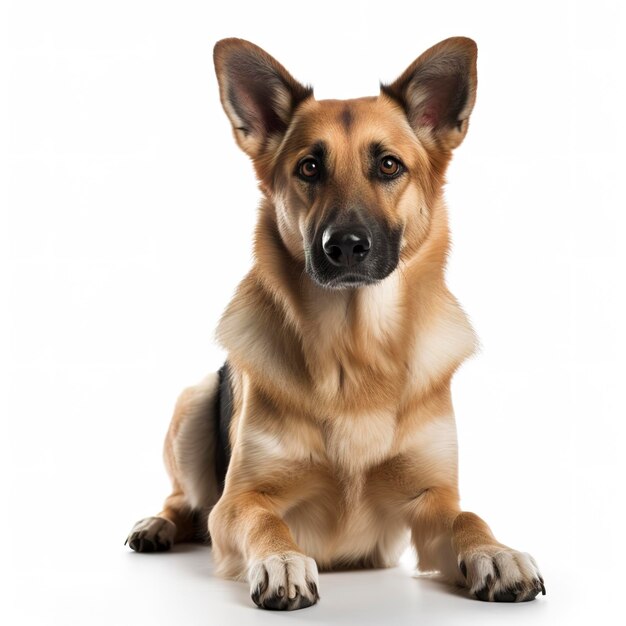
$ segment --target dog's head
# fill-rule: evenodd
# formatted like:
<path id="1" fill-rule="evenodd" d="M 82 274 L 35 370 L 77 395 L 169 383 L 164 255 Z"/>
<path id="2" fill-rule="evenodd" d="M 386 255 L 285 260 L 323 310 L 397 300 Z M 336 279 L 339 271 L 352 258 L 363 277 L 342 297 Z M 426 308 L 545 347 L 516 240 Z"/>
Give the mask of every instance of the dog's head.
<path id="1" fill-rule="evenodd" d="M 379 96 L 348 100 L 315 100 L 312 89 L 297 82 L 281 64 L 257 46 L 241 39 L 224 39 L 215 46 L 214 56 L 222 103 L 231 122 L 238 145 L 252 158 L 261 186 L 276 210 L 276 222 L 282 241 L 293 257 L 304 262 L 308 274 L 319 284 L 331 288 L 353 288 L 381 280 L 394 271 L 400 261 L 415 254 L 429 231 L 431 202 L 440 191 L 451 151 L 460 144 L 466 134 L 476 92 L 476 44 L 470 39 L 455 36 L 436 45 L 417 58 L 395 82 L 382 86 Z"/>

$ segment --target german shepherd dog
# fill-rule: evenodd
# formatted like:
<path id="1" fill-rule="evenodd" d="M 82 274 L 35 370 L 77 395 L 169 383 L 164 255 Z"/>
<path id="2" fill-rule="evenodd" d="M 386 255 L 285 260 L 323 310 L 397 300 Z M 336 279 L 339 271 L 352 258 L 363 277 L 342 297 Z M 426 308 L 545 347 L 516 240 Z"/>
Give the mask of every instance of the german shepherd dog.
<path id="1" fill-rule="evenodd" d="M 253 602 L 266 609 L 293 610 L 311 606 L 318 601 L 318 570 L 393 566 L 411 538 L 422 571 L 437 571 L 482 601 L 514 602 L 531 600 L 546 588 L 534 559 L 497 541 L 486 523 L 476 514 L 460 510 L 457 471 L 457 441 L 450 389 L 453 373 L 475 349 L 475 335 L 462 309 L 445 285 L 444 272 L 450 237 L 442 188 L 451 153 L 465 138 L 476 95 L 476 45 L 470 38 L 454 37 L 438 43 L 416 59 L 394 83 L 382 85 L 378 96 L 347 100 L 315 100 L 312 89 L 296 81 L 276 59 L 252 43 L 234 38 L 219 40 L 213 52 L 221 100 L 239 146 L 251 158 L 263 196 L 254 239 L 254 263 L 221 318 L 216 336 L 229 355 L 223 367 L 180 395 L 165 442 L 165 462 L 174 486 L 160 514 L 137 522 L 126 541 L 137 552 L 165 551 L 174 543 L 209 536 L 219 574 L 248 581 Z"/>

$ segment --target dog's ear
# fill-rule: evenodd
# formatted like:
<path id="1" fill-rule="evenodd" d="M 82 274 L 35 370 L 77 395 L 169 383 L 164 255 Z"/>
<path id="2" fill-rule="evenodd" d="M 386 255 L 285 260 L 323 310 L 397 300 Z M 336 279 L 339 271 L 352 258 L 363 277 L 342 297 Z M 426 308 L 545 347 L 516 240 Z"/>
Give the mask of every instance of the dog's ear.
<path id="1" fill-rule="evenodd" d="M 295 109 L 301 102 L 312 95 L 312 89 L 301 84 L 292 77 L 281 64 L 259 47 L 245 40 L 229 37 L 218 42 L 214 49 L 214 62 L 219 85 L 221 102 L 231 122 L 237 143 L 249 156 L 255 159 L 262 155 L 271 143 L 272 138 L 280 138 L 286 130 Z"/>
<path id="2" fill-rule="evenodd" d="M 462 141 L 467 131 L 469 118 L 475 102 L 477 79 L 476 65 L 477 47 L 473 40 L 465 37 L 452 37 L 441 42 L 429 49 L 416 59 L 397 80 L 388 85 L 381 85 L 381 91 L 401 104 L 404 108 L 410 123 L 418 136 L 435 140 L 440 147 L 451 150 L 457 147 Z"/>

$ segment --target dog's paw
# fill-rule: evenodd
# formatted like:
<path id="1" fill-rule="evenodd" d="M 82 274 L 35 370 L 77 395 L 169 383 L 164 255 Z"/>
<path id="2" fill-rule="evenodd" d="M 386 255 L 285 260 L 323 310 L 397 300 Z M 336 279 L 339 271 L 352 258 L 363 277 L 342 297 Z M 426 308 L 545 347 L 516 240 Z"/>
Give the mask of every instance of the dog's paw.
<path id="1" fill-rule="evenodd" d="M 459 557 L 459 567 L 471 594 L 478 599 L 484 601 L 507 602 L 522 602 L 532 600 L 540 593 L 546 594 L 544 581 L 534 560 L 529 554 L 519 552 L 503 546 L 484 546 Z"/>
<path id="2" fill-rule="evenodd" d="M 148 517 L 137 522 L 132 529 L 125 542 L 134 550 L 138 552 L 151 552 L 164 551 L 170 549 L 173 544 L 176 531 L 176 526 L 170 521 L 160 517 Z"/>
<path id="3" fill-rule="evenodd" d="M 290 552 L 274 555 L 254 561 L 249 568 L 248 575 L 252 600 L 261 608 L 273 610 L 295 610 L 308 607 L 314 604 L 319 600 L 318 586 L 318 574 L 316 562 L 311 558 L 296 552 Z"/>

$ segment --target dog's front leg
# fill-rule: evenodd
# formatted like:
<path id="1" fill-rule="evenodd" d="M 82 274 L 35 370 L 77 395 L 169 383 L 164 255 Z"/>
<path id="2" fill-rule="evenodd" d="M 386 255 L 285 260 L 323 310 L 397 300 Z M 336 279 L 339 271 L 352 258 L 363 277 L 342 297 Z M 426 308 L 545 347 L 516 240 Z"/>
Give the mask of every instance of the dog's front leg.
<path id="1" fill-rule="evenodd" d="M 544 581 L 534 560 L 529 554 L 516 551 L 498 542 L 485 522 L 474 513 L 462 512 L 459 508 L 455 489 L 437 487 L 423 491 L 413 511 L 411 525 L 413 543 L 418 553 L 420 569 L 440 571 L 448 578 L 468 588 L 471 594 L 480 600 L 506 602 L 515 602 L 532 600 L 541 592 L 545 593 Z"/>
<path id="2" fill-rule="evenodd" d="M 319 600 L 317 563 L 298 547 L 284 518 L 289 511 L 316 495 L 317 483 L 314 479 L 310 442 L 306 439 L 307 425 L 294 416 L 289 420 L 284 419 L 284 412 L 245 379 L 237 419 L 236 436 L 222 496 L 209 514 L 209 528 L 218 572 L 224 576 L 248 580 L 253 601 L 262 608 L 278 610 L 293 610 L 310 606 Z"/>
<path id="3" fill-rule="evenodd" d="M 209 519 L 209 525 L 216 561 L 226 563 L 232 559 L 244 561 L 243 568 L 247 576 L 253 601 L 262 608 L 278 610 L 294 610 L 310 606 L 319 600 L 317 567 L 314 560 L 304 555 L 295 543 L 287 526 L 277 513 L 271 498 L 257 491 L 249 491 L 236 494 L 225 494 L 211 512 Z"/>

